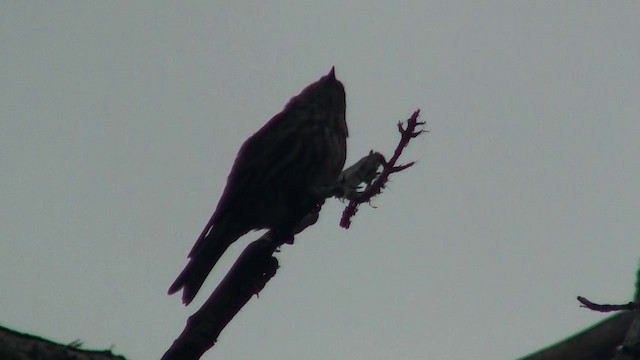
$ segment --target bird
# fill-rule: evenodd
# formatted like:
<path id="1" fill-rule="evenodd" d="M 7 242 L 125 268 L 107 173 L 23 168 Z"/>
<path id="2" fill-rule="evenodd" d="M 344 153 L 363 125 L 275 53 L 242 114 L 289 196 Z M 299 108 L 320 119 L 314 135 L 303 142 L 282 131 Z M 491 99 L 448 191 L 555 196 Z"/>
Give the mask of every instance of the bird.
<path id="1" fill-rule="evenodd" d="M 189 262 L 168 290 L 169 296 L 183 289 L 182 301 L 186 306 L 193 300 L 210 272 L 229 246 L 249 231 L 265 229 L 293 233 L 293 229 L 305 215 L 324 201 L 323 190 L 334 186 L 343 168 L 346 158 L 348 130 L 346 120 L 346 98 L 343 84 L 335 77 L 335 66 L 329 73 L 306 87 L 297 95 L 290 99 L 282 111 L 273 117 L 261 128 L 243 143 L 233 164 L 221 197 L 210 219 L 196 241 L 188 256 Z"/>

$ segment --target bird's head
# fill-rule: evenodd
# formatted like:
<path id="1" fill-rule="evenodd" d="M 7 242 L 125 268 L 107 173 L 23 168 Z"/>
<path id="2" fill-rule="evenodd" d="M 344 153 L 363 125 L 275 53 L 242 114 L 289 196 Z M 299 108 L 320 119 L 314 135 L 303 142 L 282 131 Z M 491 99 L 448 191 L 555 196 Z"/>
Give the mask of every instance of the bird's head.
<path id="1" fill-rule="evenodd" d="M 287 107 L 307 107 L 332 110 L 337 112 L 344 116 L 346 109 L 346 98 L 343 84 L 335 77 L 335 69 L 333 66 L 329 73 L 321 78 L 317 81 L 309 85 L 299 94 L 290 100 Z"/>

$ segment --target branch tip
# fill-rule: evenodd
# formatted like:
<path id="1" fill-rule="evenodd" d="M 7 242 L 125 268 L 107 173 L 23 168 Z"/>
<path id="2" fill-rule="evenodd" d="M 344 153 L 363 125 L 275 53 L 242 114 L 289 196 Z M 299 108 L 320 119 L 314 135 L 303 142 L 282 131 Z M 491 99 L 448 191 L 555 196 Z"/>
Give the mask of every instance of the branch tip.
<path id="1" fill-rule="evenodd" d="M 426 125 L 426 121 L 418 121 L 418 117 L 421 109 L 417 109 L 410 118 L 405 121 L 405 125 L 399 121 L 397 127 L 401 137 L 392 157 L 388 161 L 380 153 L 376 165 L 382 165 L 383 169 L 376 179 L 367 186 L 364 191 L 353 194 L 348 198 L 350 202 L 343 212 L 340 224 L 342 228 L 349 228 L 351 222 L 350 218 L 355 215 L 358 206 L 363 203 L 368 202 L 375 196 L 381 193 L 389 179 L 390 174 L 400 172 L 414 165 L 414 161 L 408 163 L 403 165 L 395 165 L 402 153 L 403 149 L 407 146 L 411 139 L 415 138 L 427 132 L 424 128 L 416 130 L 416 127 Z M 344 173 L 348 171 L 352 171 L 355 165 L 342 172 Z M 365 161 L 366 157 L 356 163 L 356 165 Z"/>

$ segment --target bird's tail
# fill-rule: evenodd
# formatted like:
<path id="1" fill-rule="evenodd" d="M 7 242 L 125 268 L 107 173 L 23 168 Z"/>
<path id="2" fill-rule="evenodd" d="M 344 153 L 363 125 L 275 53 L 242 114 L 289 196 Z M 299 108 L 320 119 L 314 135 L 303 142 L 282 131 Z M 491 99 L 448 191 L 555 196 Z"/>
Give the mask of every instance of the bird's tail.
<path id="1" fill-rule="evenodd" d="M 209 233 L 204 232 L 196 243 L 189 256 L 190 259 L 187 265 L 170 287 L 167 293 L 170 295 L 183 289 L 182 302 L 187 306 L 194 298 L 212 269 L 223 254 L 230 245 L 243 235 L 241 232 L 220 231 L 220 227 L 213 227 Z"/>

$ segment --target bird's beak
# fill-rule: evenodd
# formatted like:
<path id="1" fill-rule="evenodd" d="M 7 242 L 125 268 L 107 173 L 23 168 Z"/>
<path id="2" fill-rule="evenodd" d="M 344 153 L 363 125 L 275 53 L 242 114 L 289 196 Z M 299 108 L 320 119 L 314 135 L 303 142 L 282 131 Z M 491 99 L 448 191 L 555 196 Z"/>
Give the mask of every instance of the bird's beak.
<path id="1" fill-rule="evenodd" d="M 330 79 L 333 80 L 337 79 L 335 77 L 335 67 L 332 67 L 328 75 L 326 76 Z"/>

